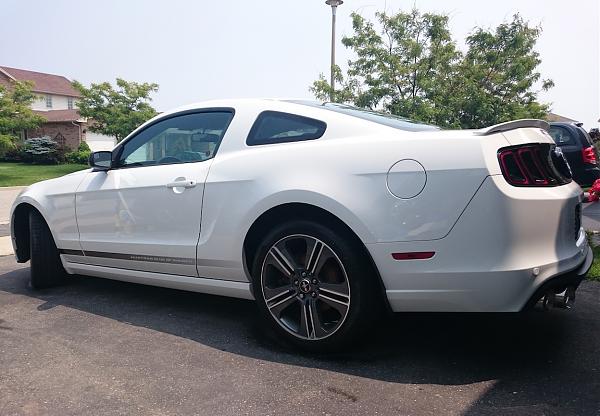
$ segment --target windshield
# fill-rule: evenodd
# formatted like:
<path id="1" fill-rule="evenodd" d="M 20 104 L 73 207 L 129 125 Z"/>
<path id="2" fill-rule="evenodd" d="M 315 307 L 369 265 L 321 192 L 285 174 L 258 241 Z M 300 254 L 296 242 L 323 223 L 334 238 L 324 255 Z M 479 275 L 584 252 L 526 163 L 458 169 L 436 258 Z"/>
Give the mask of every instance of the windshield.
<path id="1" fill-rule="evenodd" d="M 335 103 L 323 103 L 314 101 L 292 100 L 287 100 L 290 102 L 317 107 L 344 114 L 373 122 L 406 131 L 416 131 L 439 130 L 439 127 L 432 125 L 422 123 L 394 115 L 356 107 L 348 105 Z"/>

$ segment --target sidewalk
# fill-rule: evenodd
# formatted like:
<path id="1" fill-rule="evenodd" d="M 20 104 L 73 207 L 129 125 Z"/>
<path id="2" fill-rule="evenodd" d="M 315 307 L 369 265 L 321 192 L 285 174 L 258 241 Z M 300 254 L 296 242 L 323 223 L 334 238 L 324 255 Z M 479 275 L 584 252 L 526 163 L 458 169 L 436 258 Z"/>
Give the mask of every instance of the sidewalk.
<path id="1" fill-rule="evenodd" d="M 10 228 L 9 223 L 10 209 L 14 200 L 24 187 L 21 186 L 17 187 L 0 187 L 0 256 L 11 255 L 13 254 L 12 245 L 10 239 Z"/>
<path id="2" fill-rule="evenodd" d="M 0 224 L 5 224 L 9 222 L 10 209 L 14 200 L 24 187 L 25 186 L 16 186 L 14 187 L 0 187 Z"/>

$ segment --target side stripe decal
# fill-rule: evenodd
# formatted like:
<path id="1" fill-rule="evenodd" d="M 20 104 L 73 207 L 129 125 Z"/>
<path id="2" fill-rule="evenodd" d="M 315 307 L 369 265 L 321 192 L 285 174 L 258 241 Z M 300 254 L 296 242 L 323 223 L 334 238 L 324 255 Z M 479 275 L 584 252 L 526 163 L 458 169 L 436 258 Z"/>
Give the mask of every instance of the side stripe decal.
<path id="1" fill-rule="evenodd" d="M 67 249 L 59 249 L 60 254 L 73 255 L 89 257 L 105 258 L 125 260 L 136 261 L 171 264 L 190 265 L 196 265 L 196 258 L 167 257 L 163 256 L 143 255 L 134 254 L 112 253 L 105 252 L 87 251 Z"/>

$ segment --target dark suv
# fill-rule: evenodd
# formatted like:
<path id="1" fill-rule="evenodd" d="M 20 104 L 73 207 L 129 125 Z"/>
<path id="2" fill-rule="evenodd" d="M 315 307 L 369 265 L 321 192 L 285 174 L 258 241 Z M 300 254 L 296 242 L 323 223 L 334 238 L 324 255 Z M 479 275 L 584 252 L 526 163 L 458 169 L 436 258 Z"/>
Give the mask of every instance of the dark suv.
<path id="1" fill-rule="evenodd" d="M 598 164 L 599 157 L 598 152 L 593 144 L 589 134 L 582 128 L 580 123 L 551 122 L 549 132 L 558 147 L 560 147 L 570 166 L 572 171 L 574 181 L 578 183 L 581 187 L 586 187 L 591 186 L 596 179 L 600 179 L 600 168 Z"/>

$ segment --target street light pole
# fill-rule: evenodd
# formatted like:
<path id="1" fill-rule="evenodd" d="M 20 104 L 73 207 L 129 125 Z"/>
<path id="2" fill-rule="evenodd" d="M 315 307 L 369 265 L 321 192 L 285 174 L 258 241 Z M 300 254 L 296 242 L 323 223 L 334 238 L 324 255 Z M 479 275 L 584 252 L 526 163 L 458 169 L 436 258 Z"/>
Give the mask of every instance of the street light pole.
<path id="1" fill-rule="evenodd" d="M 331 6 L 332 12 L 332 22 L 331 45 L 331 55 L 330 78 L 330 85 L 331 89 L 330 94 L 330 101 L 334 101 L 334 96 L 335 82 L 334 78 L 335 58 L 335 37 L 336 15 L 336 10 L 339 5 L 343 4 L 343 0 L 326 0 L 325 3 Z"/>

